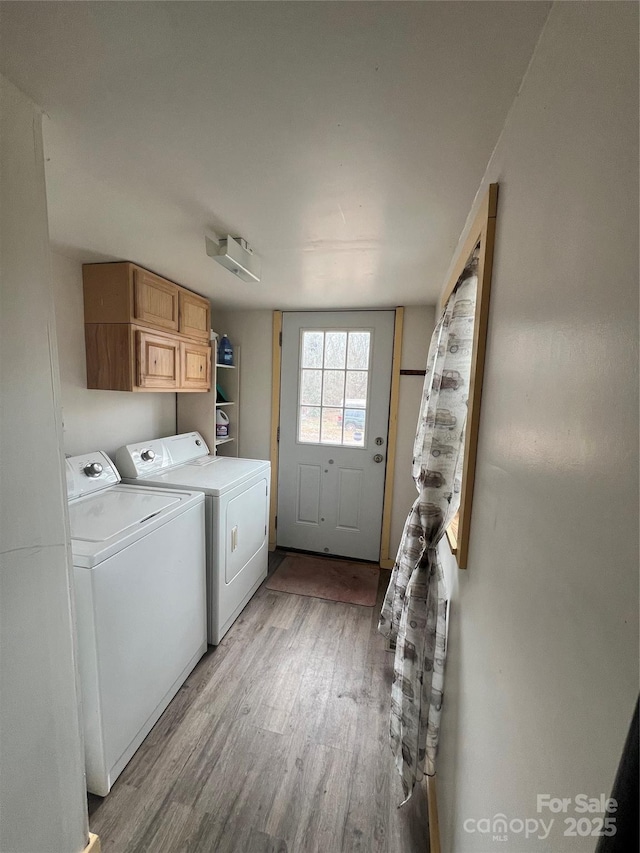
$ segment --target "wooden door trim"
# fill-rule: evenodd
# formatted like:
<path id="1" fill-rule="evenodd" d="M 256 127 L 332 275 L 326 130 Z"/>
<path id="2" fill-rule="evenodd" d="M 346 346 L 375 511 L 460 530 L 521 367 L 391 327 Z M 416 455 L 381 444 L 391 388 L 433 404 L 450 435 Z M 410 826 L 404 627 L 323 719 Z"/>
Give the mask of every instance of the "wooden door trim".
<path id="1" fill-rule="evenodd" d="M 437 802 L 437 793 L 436 776 L 426 776 L 427 790 L 427 803 L 429 823 L 429 849 L 430 853 L 441 853 L 441 843 Z"/>
<path id="2" fill-rule="evenodd" d="M 380 555 L 379 565 L 383 568 L 393 568 L 394 562 L 389 553 L 390 547 L 391 524 L 397 437 L 399 396 L 404 314 L 404 307 L 396 307 L 395 316 L 389 415 L 387 454 L 387 461 L 384 490 Z"/>
<path id="3" fill-rule="evenodd" d="M 82 853 L 101 853 L 101 845 L 99 836 L 93 833 L 89 832 L 89 839 L 88 843 L 84 849 Z"/>
<path id="4" fill-rule="evenodd" d="M 282 311 L 275 310 L 273 314 L 272 345 L 272 384 L 271 407 L 271 430 L 270 445 L 271 479 L 269 521 L 269 551 L 275 550 L 277 541 L 276 518 L 278 499 L 279 430 L 280 414 L 281 366 L 282 322 Z"/>
<path id="5" fill-rule="evenodd" d="M 478 278 L 469 389 L 467 422 L 465 434 L 464 455 L 458 527 L 454 552 L 459 569 L 467 569 L 470 540 L 473 495 L 479 434 L 480 412 L 486 348 L 490 294 L 495 240 L 498 193 L 498 183 L 492 183 L 489 187 L 481 203 L 475 218 L 468 231 L 461 248 L 454 257 L 448 279 L 440 301 L 441 312 L 453 292 L 464 268 L 474 249 L 479 245 Z M 451 537 L 446 537 L 451 544 Z"/>

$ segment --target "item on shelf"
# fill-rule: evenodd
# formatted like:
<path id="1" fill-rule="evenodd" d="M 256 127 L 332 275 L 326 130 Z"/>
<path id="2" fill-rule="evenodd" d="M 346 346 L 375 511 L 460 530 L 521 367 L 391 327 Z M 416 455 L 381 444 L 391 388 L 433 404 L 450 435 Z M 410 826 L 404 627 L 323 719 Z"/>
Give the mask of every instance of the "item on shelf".
<path id="1" fill-rule="evenodd" d="M 228 397 L 224 391 L 219 383 L 216 383 L 216 395 L 217 393 L 216 402 L 219 403 L 225 403 L 230 402 Z"/>
<path id="2" fill-rule="evenodd" d="M 219 409 L 216 413 L 216 438 L 224 438 L 228 437 L 229 429 L 229 416 L 223 411 Z"/>
<path id="3" fill-rule="evenodd" d="M 220 340 L 218 347 L 218 363 L 222 365 L 233 366 L 233 349 L 228 337 L 225 333 Z"/>

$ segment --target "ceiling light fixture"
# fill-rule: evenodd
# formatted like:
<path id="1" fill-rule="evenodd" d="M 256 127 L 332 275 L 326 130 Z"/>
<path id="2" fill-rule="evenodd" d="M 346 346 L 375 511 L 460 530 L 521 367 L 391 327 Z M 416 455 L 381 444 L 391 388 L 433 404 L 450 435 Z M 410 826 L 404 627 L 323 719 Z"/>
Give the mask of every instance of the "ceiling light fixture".
<path id="1" fill-rule="evenodd" d="M 211 257 L 239 278 L 246 282 L 260 282 L 260 259 L 253 251 L 245 239 L 238 237 L 233 237 L 229 235 L 225 238 L 215 240 L 208 236 L 205 237 L 207 255 Z"/>

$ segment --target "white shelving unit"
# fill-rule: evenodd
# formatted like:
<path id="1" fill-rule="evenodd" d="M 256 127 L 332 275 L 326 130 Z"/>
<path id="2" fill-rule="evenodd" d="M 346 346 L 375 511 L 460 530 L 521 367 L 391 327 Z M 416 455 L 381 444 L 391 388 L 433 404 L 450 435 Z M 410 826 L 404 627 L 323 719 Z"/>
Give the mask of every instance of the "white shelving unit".
<path id="1" fill-rule="evenodd" d="M 182 433 L 196 430 L 202 434 L 212 454 L 237 457 L 239 453 L 240 408 L 239 404 L 240 394 L 240 346 L 234 346 L 234 365 L 212 364 L 212 386 L 210 392 L 198 394 L 177 394 L 177 432 Z M 217 410 L 223 410 L 229 418 L 229 435 L 225 437 L 216 437 L 216 414 Z M 212 338 L 212 354 L 217 354 L 217 340 Z M 220 391 L 227 400 L 220 400 Z"/>
<path id="2" fill-rule="evenodd" d="M 239 456 L 239 425 L 240 363 L 240 346 L 234 346 L 234 362 L 232 366 L 220 364 L 216 364 L 216 388 L 222 391 L 223 396 L 227 398 L 224 402 L 220 400 L 220 395 L 217 390 L 215 409 L 224 411 L 229 418 L 229 436 L 225 438 L 216 438 L 216 453 L 227 456 Z"/>

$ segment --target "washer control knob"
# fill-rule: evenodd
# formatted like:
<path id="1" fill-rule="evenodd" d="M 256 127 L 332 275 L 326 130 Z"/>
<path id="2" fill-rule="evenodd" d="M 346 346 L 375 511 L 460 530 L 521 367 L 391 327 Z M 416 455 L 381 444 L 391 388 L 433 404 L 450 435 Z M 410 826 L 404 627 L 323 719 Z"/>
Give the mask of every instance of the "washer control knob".
<path id="1" fill-rule="evenodd" d="M 86 476 L 94 478 L 99 477 L 103 470 L 103 465 L 97 462 L 93 462 L 87 464 L 83 469 Z"/>
<path id="2" fill-rule="evenodd" d="M 146 462 L 151 461 L 155 458 L 155 453 L 154 451 L 149 449 L 150 450 L 146 450 L 142 451 L 141 455 L 141 459 Z"/>

